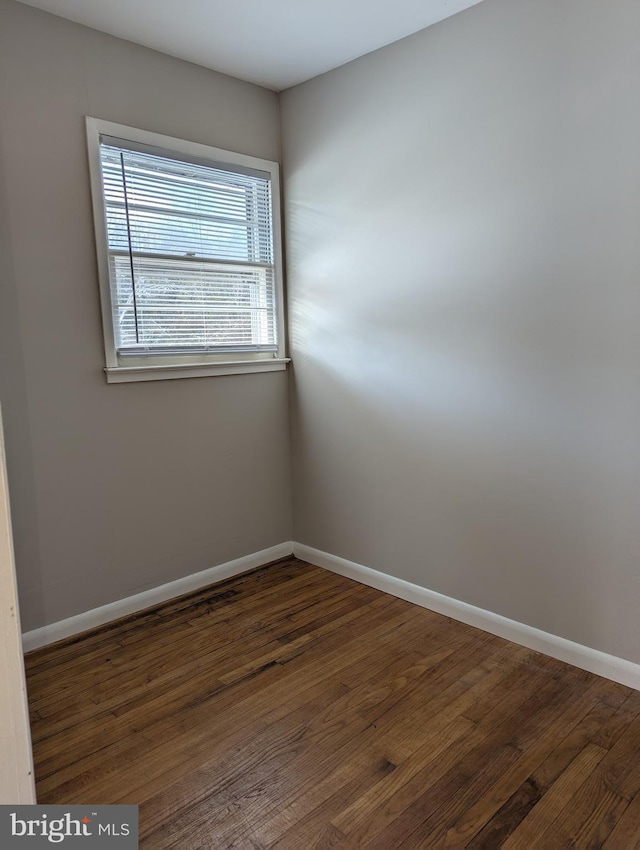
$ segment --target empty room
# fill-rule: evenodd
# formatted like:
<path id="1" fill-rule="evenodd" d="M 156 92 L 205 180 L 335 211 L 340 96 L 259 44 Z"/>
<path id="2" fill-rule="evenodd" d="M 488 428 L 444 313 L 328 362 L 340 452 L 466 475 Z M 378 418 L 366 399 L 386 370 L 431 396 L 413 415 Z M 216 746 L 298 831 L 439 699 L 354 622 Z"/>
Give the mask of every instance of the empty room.
<path id="1" fill-rule="evenodd" d="M 636 0 L 180 0 L 0 0 L 0 675 L 0 847 L 55 845 L 186 850 L 356 848 L 451 850 L 640 850 L 640 3 Z"/>

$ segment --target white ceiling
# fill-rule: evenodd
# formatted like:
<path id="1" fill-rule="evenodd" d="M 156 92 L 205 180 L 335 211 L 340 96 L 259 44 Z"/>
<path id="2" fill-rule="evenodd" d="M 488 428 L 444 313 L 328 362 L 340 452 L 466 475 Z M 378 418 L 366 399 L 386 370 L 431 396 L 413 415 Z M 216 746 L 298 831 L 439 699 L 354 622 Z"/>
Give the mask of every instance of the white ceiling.
<path id="1" fill-rule="evenodd" d="M 27 4 L 114 35 L 275 90 L 281 90 L 320 74 L 437 22 L 477 3 L 482 0 L 21 0 Z"/>

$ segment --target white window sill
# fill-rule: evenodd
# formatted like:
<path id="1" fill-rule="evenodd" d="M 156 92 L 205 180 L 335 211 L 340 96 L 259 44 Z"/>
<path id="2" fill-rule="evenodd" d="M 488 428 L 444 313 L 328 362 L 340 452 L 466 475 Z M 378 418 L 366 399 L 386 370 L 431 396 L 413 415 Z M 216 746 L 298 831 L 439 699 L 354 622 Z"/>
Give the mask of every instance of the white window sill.
<path id="1" fill-rule="evenodd" d="M 213 376 L 234 375 L 252 373 L 280 371 L 285 370 L 291 358 L 280 358 L 278 359 L 239 361 L 229 361 L 216 363 L 186 364 L 159 366 L 121 366 L 105 368 L 106 379 L 108 383 L 130 382 Z"/>

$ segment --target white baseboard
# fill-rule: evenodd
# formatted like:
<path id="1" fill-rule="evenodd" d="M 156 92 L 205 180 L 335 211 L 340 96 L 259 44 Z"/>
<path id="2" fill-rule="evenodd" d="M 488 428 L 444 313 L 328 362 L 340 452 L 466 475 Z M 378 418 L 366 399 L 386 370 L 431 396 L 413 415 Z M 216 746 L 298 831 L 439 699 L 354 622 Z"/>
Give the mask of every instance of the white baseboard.
<path id="1" fill-rule="evenodd" d="M 299 543 L 293 542 L 293 554 L 300 559 L 431 610 L 593 673 L 640 691 L 640 665 L 546 632 L 427 589 L 409 582 Z"/>
<path id="2" fill-rule="evenodd" d="M 23 650 L 27 652 L 72 636 L 269 563 L 292 554 L 305 561 L 503 638 L 640 691 L 640 665 L 546 632 L 359 564 L 299 543 L 287 541 L 283 543 L 188 576 L 23 634 Z"/>
<path id="3" fill-rule="evenodd" d="M 288 541 L 280 544 L 159 586 L 131 596 L 23 634 L 23 651 L 27 652 L 72 636 L 112 621 L 129 615 L 269 563 L 292 554 L 292 543 Z"/>

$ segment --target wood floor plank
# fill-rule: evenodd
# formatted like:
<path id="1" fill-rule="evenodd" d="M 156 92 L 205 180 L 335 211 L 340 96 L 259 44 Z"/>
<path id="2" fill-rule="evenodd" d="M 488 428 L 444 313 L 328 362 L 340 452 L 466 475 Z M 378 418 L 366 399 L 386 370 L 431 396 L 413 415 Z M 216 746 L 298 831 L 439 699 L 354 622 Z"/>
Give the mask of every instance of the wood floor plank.
<path id="1" fill-rule="evenodd" d="M 321 693 L 333 683 L 340 683 L 350 692 L 347 684 L 354 676 L 365 681 L 369 676 L 378 675 L 381 667 L 392 662 L 388 647 L 382 647 L 375 653 L 361 657 L 347 666 L 334 669 L 323 679 L 318 679 L 316 675 L 312 680 L 313 694 Z M 270 729 L 288 715 L 298 696 L 287 695 L 284 691 L 284 702 L 274 706 L 263 718 L 264 725 Z M 215 775 L 218 762 L 214 742 L 207 753 L 206 760 L 199 760 L 205 776 L 210 761 Z M 155 786 L 147 779 L 137 795 L 138 799 L 146 800 L 150 790 Z M 184 773 L 187 778 L 187 784 L 191 784 L 190 777 L 194 769 L 194 761 L 190 759 L 184 763 L 186 769 Z M 305 680 L 298 678 L 299 692 L 303 697 L 309 693 Z M 227 735 L 219 741 L 222 751 L 227 750 L 231 741 Z M 171 779 L 175 781 L 183 772 L 174 766 L 171 769 Z M 243 747 L 246 730 L 240 730 L 238 747 Z M 260 746 L 255 746 L 255 756 L 259 762 L 263 754 Z M 166 781 L 162 776 L 158 776 L 158 784 L 166 786 Z M 369 725 L 359 717 L 358 722 L 363 729 Z M 206 794 L 207 785 L 204 779 L 202 783 Z M 248 711 L 248 716 L 252 717 L 252 712 Z M 168 791 L 169 797 L 172 792 L 169 787 Z M 237 723 L 232 715 L 232 722 Z"/>
<path id="2" fill-rule="evenodd" d="M 541 838 L 563 810 L 572 793 L 573 789 L 582 785 L 608 752 L 595 744 L 588 744 L 579 754 L 517 828 L 502 845 L 503 850 L 533 850 L 538 847 L 545 847 L 539 843 Z"/>
<path id="3" fill-rule="evenodd" d="M 606 850 L 640 850 L 640 792 L 633 799 L 602 846 Z"/>
<path id="4" fill-rule="evenodd" d="M 211 640 L 211 646 L 202 648 L 197 640 L 180 665 L 170 667 L 156 679 L 150 678 L 143 672 L 138 682 L 130 686 L 128 690 L 120 691 L 103 704 L 100 712 L 94 710 L 91 691 L 79 691 L 79 698 L 84 700 L 82 720 L 92 726 L 92 715 L 104 714 L 104 709 L 118 717 L 123 716 L 135 717 L 140 713 L 140 720 L 145 726 L 160 719 L 168 713 L 175 712 L 181 707 L 175 703 L 183 696 L 186 703 L 192 701 L 194 692 L 198 693 L 198 685 L 211 681 L 211 670 L 221 674 L 238 664 L 238 657 L 245 658 L 249 655 L 251 645 L 258 650 L 265 645 L 265 636 L 243 638 L 225 629 L 221 647 Z M 373 614 L 382 608 L 391 609 L 386 599 L 379 597 L 369 604 L 370 597 L 365 597 L 363 605 L 352 603 L 342 617 L 336 615 L 333 625 L 337 634 L 341 628 L 357 629 L 359 619 L 369 623 Z M 56 739 L 51 743 L 55 751 L 59 752 L 59 743 L 63 740 L 60 736 L 68 733 L 68 749 L 72 750 L 76 743 L 73 739 L 75 713 L 66 710 L 61 724 L 48 722 L 34 740 L 39 742 L 47 739 L 47 732 L 54 734 Z M 298 645 L 306 648 L 309 657 L 309 647 L 322 635 L 309 630 L 308 636 L 299 638 Z M 291 657 L 296 654 L 297 646 L 289 643 L 284 651 Z M 45 742 L 38 749 L 38 755 L 46 755 L 50 748 Z M 270 643 L 276 652 L 282 651 L 282 645 L 276 639 Z M 111 729 L 117 729 L 117 724 L 111 724 Z"/>
<path id="5" fill-rule="evenodd" d="M 415 758 L 410 758 L 406 768 L 402 766 L 407 775 L 398 789 L 392 779 L 384 780 L 362 800 L 358 819 L 353 811 L 345 811 L 331 821 L 347 836 L 354 846 L 365 844 L 384 846 L 387 842 L 407 839 L 415 829 L 416 801 L 423 801 L 427 794 L 432 804 L 437 805 L 439 793 L 444 785 L 446 792 L 456 794 L 464 781 L 464 770 L 475 772 L 489 751 L 502 752 L 508 741 L 510 728 L 507 723 L 521 705 L 540 687 L 544 674 L 531 675 L 528 670 L 518 669 L 506 677 L 509 681 L 508 691 L 499 702 L 495 702 L 481 721 L 474 723 L 473 729 L 439 756 L 437 764 L 433 764 L 430 760 L 416 771 L 412 770 Z M 488 747 L 486 733 L 489 728 L 499 729 L 500 741 L 492 741 Z M 425 808 L 421 807 L 419 818 L 425 817 Z M 458 783 L 455 792 L 447 785 Z"/>
<path id="6" fill-rule="evenodd" d="M 522 751 L 538 733 L 538 726 L 545 727 L 546 717 L 540 715 L 540 706 L 547 708 L 555 703 L 560 692 L 559 683 L 551 677 L 546 682 L 536 681 L 521 685 L 479 722 L 473 732 L 468 735 L 465 744 L 473 744 L 466 752 L 460 753 L 447 765 L 448 769 L 425 793 L 421 788 L 406 810 L 371 842 L 372 847 L 382 847 L 393 839 L 406 848 L 422 846 L 428 835 L 430 845 L 437 846 L 446 839 L 447 833 L 497 780 L 500 776 L 512 769 L 522 756 Z"/>
<path id="7" fill-rule="evenodd" d="M 373 747 L 368 752 L 376 752 L 380 760 L 394 769 L 370 778 L 366 788 L 359 787 L 357 796 L 353 799 L 353 788 L 349 786 L 354 777 L 359 777 L 360 770 L 349 760 L 343 761 L 336 770 L 323 776 L 321 780 L 307 786 L 269 819 L 259 826 L 257 833 L 265 844 L 299 846 L 311 840 L 317 840 L 330 819 L 329 811 L 348 803 L 351 811 L 360 812 L 359 801 L 364 798 L 385 779 L 397 780 L 389 785 L 387 793 L 394 787 L 399 787 L 407 775 L 384 756 L 384 741 Z M 428 762 L 432 762 L 455 741 L 467 734 L 473 724 L 464 718 L 457 717 L 444 727 L 435 726 L 416 756 L 414 770 L 418 770 Z"/>
<path id="8" fill-rule="evenodd" d="M 609 850 L 640 850 L 640 694 L 293 558 L 286 558 L 26 656 L 38 794 L 40 802 L 127 802 L 139 804 L 142 850 L 262 848 L 347 848 L 474 850 L 605 847 Z"/>
<path id="9" fill-rule="evenodd" d="M 579 850 L 593 850 L 601 848 L 628 806 L 629 801 L 596 782 L 592 782 L 591 776 L 569 800 L 556 819 L 538 839 L 538 846 L 546 848 L 559 848 L 570 847 Z"/>
<path id="10" fill-rule="evenodd" d="M 204 638 L 195 636 L 178 664 L 168 665 L 166 671 L 154 678 L 143 675 L 128 688 L 112 695 L 110 699 L 94 706 L 93 701 L 87 702 L 87 696 L 92 697 L 92 692 L 78 691 L 77 698 L 84 699 L 81 717 L 85 724 L 92 724 L 94 715 L 97 719 L 106 712 L 118 716 L 135 712 L 138 706 L 143 711 L 145 724 L 156 718 L 150 717 L 150 709 L 156 696 L 162 706 L 167 701 L 165 695 L 170 691 L 174 696 L 185 683 L 187 696 L 197 690 L 197 684 L 194 680 L 194 672 L 203 667 L 217 670 L 219 659 L 230 656 L 232 667 L 237 663 L 238 656 L 245 660 L 250 651 L 256 652 L 269 643 L 280 650 L 279 637 L 287 634 L 288 618 L 281 622 L 279 630 L 274 623 L 275 632 L 262 630 L 256 635 L 251 631 L 248 635 L 224 628 L 221 636 L 223 649 L 218 648 L 215 638 L 206 639 L 210 632 L 209 628 L 204 629 Z M 323 634 L 333 628 L 337 630 L 346 626 L 357 628 L 359 618 L 371 616 L 369 609 L 391 608 L 388 601 L 379 596 L 362 596 L 352 600 L 343 613 L 335 612 L 332 621 L 323 628 L 310 629 L 286 651 L 294 653 L 297 647 L 308 646 L 321 639 Z M 78 712 L 71 711 L 67 706 L 61 713 L 60 717 L 54 716 L 37 725 L 34 740 L 39 742 L 55 737 L 58 742 L 67 729 L 72 735 Z M 47 744 L 41 744 L 37 750 L 44 755 L 47 751 Z M 76 742 L 68 741 L 70 749 Z M 154 641 L 154 654 L 158 649 Z M 54 741 L 55 750 L 60 749 Z"/>
<path id="11" fill-rule="evenodd" d="M 150 726 L 142 725 L 134 739 L 120 739 L 106 750 L 90 755 L 56 775 L 51 775 L 38 781 L 43 791 L 55 793 L 57 799 L 83 792 L 88 782 L 99 800 L 115 793 L 122 793 L 123 781 L 120 773 L 123 760 L 136 763 L 145 779 L 143 785 L 148 786 L 150 780 L 160 773 L 188 770 L 201 753 L 203 744 L 211 737 L 211 725 L 215 722 L 217 734 L 232 729 L 241 716 L 251 716 L 265 706 L 283 707 L 288 711 L 293 695 L 289 687 L 294 679 L 299 692 L 326 678 L 324 670 L 316 665 L 313 650 L 282 668 L 277 665 L 268 666 L 256 677 L 225 687 L 211 680 L 205 686 L 200 682 L 201 692 L 185 704 L 182 690 L 175 711 L 164 712 L 162 720 Z M 355 659 L 366 659 L 377 640 L 381 646 L 398 641 L 402 645 L 420 626 L 413 622 L 417 613 L 402 610 L 392 616 L 383 608 L 367 619 L 366 630 L 352 639 L 350 655 L 344 652 L 345 636 L 333 633 L 327 637 L 323 658 L 335 661 L 335 672 L 353 663 Z"/>
<path id="12" fill-rule="evenodd" d="M 450 687 L 437 697 L 431 698 L 426 680 L 420 683 L 428 689 L 421 694 L 423 703 L 422 717 L 413 717 L 411 736 L 407 731 L 403 737 L 411 739 L 411 747 L 404 757 L 421 750 L 412 761 L 416 770 L 420 769 L 423 752 L 431 762 L 454 740 L 474 726 L 472 722 L 459 716 L 474 699 L 474 691 L 488 690 L 493 682 L 490 676 L 472 678 L 467 674 L 466 690 L 459 695 L 459 691 Z M 337 806 L 343 807 L 348 801 L 347 789 L 339 786 L 342 768 L 319 782 L 314 782 L 310 789 L 299 790 L 267 821 L 257 831 L 262 841 L 269 845 L 276 836 L 283 845 L 300 846 L 312 840 L 320 840 L 321 827 L 326 826 L 326 812 Z M 370 727 L 362 737 L 361 744 L 377 750 L 388 762 L 399 764 L 389 753 L 398 752 L 397 721 L 399 706 L 394 705 L 376 719 L 375 727 Z M 472 652 L 466 651 L 466 661 L 476 673 L 479 669 Z M 281 829 L 289 827 L 294 811 L 300 822 L 299 826 L 294 824 L 285 835 L 280 836 Z M 396 768 L 394 775 L 402 782 L 402 771 Z M 356 808 L 364 808 L 358 798 L 352 802 Z M 353 782 L 347 783 L 349 792 L 353 791 Z M 315 833 L 310 824 L 316 824 Z M 376 786 L 375 797 L 380 792 Z M 316 803 L 320 796 L 323 802 Z"/>
<path id="13" fill-rule="evenodd" d="M 112 644 L 121 646 L 133 635 L 137 635 L 145 643 L 151 630 L 156 624 L 168 623 L 172 628 L 181 620 L 181 612 L 186 612 L 188 617 L 193 617 L 193 613 L 201 603 L 207 608 L 213 598 L 220 600 L 226 596 L 240 598 L 244 594 L 250 594 L 258 587 L 265 593 L 270 585 L 282 590 L 282 583 L 291 578 L 303 577 L 307 581 L 314 576 L 319 576 L 322 571 L 312 568 L 300 572 L 300 562 L 292 558 L 287 558 L 205 588 L 110 622 L 104 625 L 29 653 L 25 657 L 25 665 L 29 673 L 29 681 L 40 670 L 49 671 L 52 658 L 63 668 L 66 662 L 81 660 L 91 651 Z"/>
<path id="14" fill-rule="evenodd" d="M 318 713 L 306 721 L 303 728 L 293 731 L 298 745 L 292 764 L 296 780 L 304 774 L 304 753 L 311 748 L 307 745 L 317 731 L 324 737 L 330 735 L 333 728 L 340 735 L 347 723 L 354 723 L 361 732 L 367 729 L 368 723 L 357 713 L 358 695 L 344 683 L 340 685 L 342 692 L 329 708 L 321 711 L 317 695 L 312 702 Z M 210 805 L 215 794 L 220 762 L 209 759 L 200 769 L 195 784 L 193 775 L 189 775 L 183 782 L 173 784 L 166 792 L 166 802 L 160 797 L 153 800 L 153 807 L 158 815 L 172 806 L 171 799 L 189 797 L 194 803 Z M 243 763 L 243 757 L 233 756 L 234 766 L 233 775 L 230 768 L 225 771 L 225 786 L 229 787 L 232 778 L 241 782 L 246 792 L 248 786 L 244 779 L 245 774 L 251 774 L 251 781 L 255 780 L 268 761 L 267 754 L 274 752 L 272 739 L 274 731 L 281 723 L 272 723 L 262 732 L 260 741 L 239 744 L 239 751 L 249 751 L 255 762 L 246 763 L 240 772 L 236 766 Z M 394 659 L 389 654 L 387 671 L 390 678 L 395 675 L 394 664 L 399 671 L 413 662 L 413 653 L 407 653 Z M 269 793 L 274 798 L 278 780 L 273 759 L 267 764 L 270 781 Z M 320 748 L 312 747 L 313 772 L 317 773 L 320 759 L 316 754 Z M 337 736 L 334 735 L 329 753 L 333 754 L 337 748 Z M 370 676 L 379 676 L 378 664 L 370 668 Z M 291 715 L 283 718 L 285 727 L 291 728 Z M 359 678 L 365 679 L 364 668 L 362 664 Z M 288 765 L 284 775 L 287 782 L 290 771 Z M 198 800 L 193 797 L 194 786 L 197 787 Z"/>
<path id="15" fill-rule="evenodd" d="M 261 636 L 270 634 L 269 624 L 257 623 L 257 629 L 247 616 L 253 611 L 260 613 L 272 589 L 263 590 L 260 585 L 259 592 L 262 604 L 256 599 L 235 598 L 230 606 L 228 594 L 214 594 L 205 600 L 207 611 L 200 616 L 208 618 L 200 635 L 201 646 L 194 631 L 197 621 L 180 620 L 169 626 L 156 615 L 148 631 L 146 640 L 153 640 L 157 651 L 164 647 L 164 653 L 155 652 L 152 660 L 166 668 L 174 669 L 174 656 L 184 657 L 185 646 L 197 652 L 206 644 L 211 649 L 217 635 L 220 646 L 227 643 L 221 630 L 218 636 L 211 628 L 215 623 L 225 623 L 225 635 L 238 621 L 241 625 L 240 634 L 249 630 L 250 635 L 258 630 Z M 54 682 L 55 673 L 49 671 L 48 678 L 42 673 L 30 680 L 30 697 L 32 705 L 45 716 L 51 716 L 57 710 L 68 710 L 70 703 L 63 701 L 67 691 L 76 699 L 83 689 L 92 688 L 92 699 L 99 702 L 101 689 L 113 696 L 113 679 L 120 690 L 126 690 L 130 682 L 138 678 L 140 666 L 144 666 L 147 677 L 153 676 L 154 669 L 149 667 L 149 660 L 144 652 L 136 654 L 123 651 L 128 645 L 125 638 L 108 656 L 109 668 L 97 665 L 92 657 L 86 666 L 79 658 L 59 670 L 59 674 L 68 673 L 74 676 L 66 688 L 53 689 L 48 686 Z M 315 605 L 325 610 L 329 601 L 333 602 L 337 595 L 347 598 L 357 592 L 357 587 L 328 586 L 318 582 L 311 584 L 303 575 L 288 582 L 286 598 L 272 602 L 273 622 L 278 623 L 282 634 L 289 634 L 288 622 L 301 612 L 308 612 Z M 54 711 L 43 712 L 42 709 L 51 705 Z M 228 614 L 232 609 L 235 613 L 232 621 Z M 241 635 L 231 634 L 234 640 Z M 141 639 L 136 633 L 136 643 Z M 279 597 L 283 596 L 281 587 Z"/>
<path id="16" fill-rule="evenodd" d="M 593 697 L 593 704 L 572 728 L 544 736 L 537 745 L 546 748 L 547 743 L 551 745 L 550 752 L 494 814 L 489 819 L 480 832 L 468 844 L 468 850 L 493 850 L 501 845 L 517 827 L 578 754 L 591 742 L 600 745 L 601 733 L 608 728 L 617 711 L 616 705 L 602 702 L 603 697 L 608 697 L 608 684 L 605 680 L 597 679 L 579 702 L 571 704 L 566 712 L 570 716 L 576 708 L 580 714 L 584 704 L 588 706 Z"/>
<path id="17" fill-rule="evenodd" d="M 553 718 L 543 734 L 541 727 L 531 746 L 523 750 L 522 757 L 517 760 L 511 769 L 502 774 L 498 779 L 474 805 L 466 809 L 441 840 L 433 842 L 433 849 L 452 850 L 461 847 L 466 847 L 501 807 L 524 787 L 520 794 L 521 801 L 527 799 L 527 789 L 531 786 L 525 786 L 530 775 L 555 749 L 556 741 L 567 736 L 579 721 L 592 710 L 597 701 L 593 688 L 589 688 L 579 699 L 572 701 L 566 710 L 558 717 Z"/>

